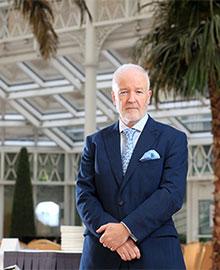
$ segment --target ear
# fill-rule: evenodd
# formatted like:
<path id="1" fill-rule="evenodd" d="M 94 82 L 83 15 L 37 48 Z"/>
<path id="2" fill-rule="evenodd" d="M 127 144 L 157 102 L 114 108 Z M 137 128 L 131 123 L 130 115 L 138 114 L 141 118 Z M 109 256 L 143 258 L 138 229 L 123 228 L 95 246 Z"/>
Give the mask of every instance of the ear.
<path id="1" fill-rule="evenodd" d="M 152 95 L 152 90 L 148 90 L 148 104 L 150 104 L 150 100 Z"/>
<path id="2" fill-rule="evenodd" d="M 115 92 L 113 91 L 111 92 L 112 100 L 113 104 L 116 105 L 115 96 Z"/>

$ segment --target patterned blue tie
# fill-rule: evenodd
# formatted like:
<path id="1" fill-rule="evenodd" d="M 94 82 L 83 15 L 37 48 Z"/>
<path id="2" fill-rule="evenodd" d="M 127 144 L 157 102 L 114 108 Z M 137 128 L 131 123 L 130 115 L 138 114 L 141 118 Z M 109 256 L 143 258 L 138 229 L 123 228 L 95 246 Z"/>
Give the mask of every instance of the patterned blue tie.
<path id="1" fill-rule="evenodd" d="M 126 128 L 123 132 L 125 135 L 126 139 L 122 153 L 122 164 L 123 174 L 125 175 L 128 165 L 132 155 L 133 149 L 133 138 L 135 131 L 135 129 L 130 128 Z"/>

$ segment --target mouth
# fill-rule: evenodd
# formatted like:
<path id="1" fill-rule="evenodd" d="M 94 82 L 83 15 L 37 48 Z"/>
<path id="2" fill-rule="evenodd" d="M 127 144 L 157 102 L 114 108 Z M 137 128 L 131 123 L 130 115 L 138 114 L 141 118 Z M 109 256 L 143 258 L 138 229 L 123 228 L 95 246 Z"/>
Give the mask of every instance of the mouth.
<path id="1" fill-rule="evenodd" d="M 133 107 L 130 107 L 126 108 L 126 110 L 138 110 L 138 108 Z"/>

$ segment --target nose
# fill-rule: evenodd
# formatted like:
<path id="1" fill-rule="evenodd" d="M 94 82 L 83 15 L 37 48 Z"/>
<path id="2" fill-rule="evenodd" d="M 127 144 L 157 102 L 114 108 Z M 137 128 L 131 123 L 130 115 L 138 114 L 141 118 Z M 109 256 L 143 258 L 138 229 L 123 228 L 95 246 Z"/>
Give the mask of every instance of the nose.
<path id="1" fill-rule="evenodd" d="M 131 102 L 132 103 L 136 101 L 135 94 L 134 92 L 130 92 L 128 98 L 128 102 Z"/>

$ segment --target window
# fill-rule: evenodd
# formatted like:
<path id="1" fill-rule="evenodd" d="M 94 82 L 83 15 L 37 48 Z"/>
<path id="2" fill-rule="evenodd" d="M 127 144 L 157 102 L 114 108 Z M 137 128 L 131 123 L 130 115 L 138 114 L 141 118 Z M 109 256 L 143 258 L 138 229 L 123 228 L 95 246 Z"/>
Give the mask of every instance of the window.
<path id="1" fill-rule="evenodd" d="M 212 233 L 212 229 L 213 223 L 212 224 L 213 212 L 213 204 L 212 200 L 199 200 L 199 237 L 202 238 L 210 238 Z"/>

